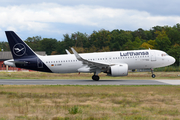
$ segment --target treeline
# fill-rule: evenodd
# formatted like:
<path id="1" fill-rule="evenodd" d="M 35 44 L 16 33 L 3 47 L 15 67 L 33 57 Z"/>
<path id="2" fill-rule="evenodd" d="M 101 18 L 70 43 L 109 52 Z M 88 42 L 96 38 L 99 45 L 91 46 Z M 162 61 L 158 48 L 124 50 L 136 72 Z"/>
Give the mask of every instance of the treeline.
<path id="1" fill-rule="evenodd" d="M 102 30 L 97 31 L 93 31 L 93 33 L 89 35 L 85 33 L 83 33 L 77 32 L 70 35 L 69 34 L 65 34 L 63 35 L 63 39 L 60 41 L 56 39 L 48 38 L 42 38 L 39 36 L 32 37 L 28 37 L 25 41 L 34 51 L 45 51 L 49 55 L 62 54 L 66 54 L 64 49 L 69 49 L 71 52 L 70 47 L 74 47 L 77 51 L 81 53 L 84 52 L 90 52 L 111 51 L 129 50 L 150 49 L 157 49 L 162 50 L 166 52 L 170 55 L 176 58 L 176 61 L 175 66 L 179 65 L 180 45 L 180 24 L 178 23 L 172 27 L 170 26 L 157 26 L 153 27 L 149 30 L 144 30 L 140 27 L 139 29 L 134 31 L 116 30 L 110 31 L 102 29 Z M 6 42 L 1 42 L 0 44 L 0 48 L 4 48 L 4 51 L 9 51 L 8 43 Z"/>

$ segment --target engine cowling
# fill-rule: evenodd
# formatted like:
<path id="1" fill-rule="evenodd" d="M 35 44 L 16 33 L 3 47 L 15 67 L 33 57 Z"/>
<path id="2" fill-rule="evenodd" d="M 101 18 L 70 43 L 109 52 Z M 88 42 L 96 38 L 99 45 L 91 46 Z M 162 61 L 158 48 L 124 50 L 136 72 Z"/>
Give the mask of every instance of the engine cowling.
<path id="1" fill-rule="evenodd" d="M 118 65 L 111 66 L 109 67 L 109 71 L 108 69 L 107 75 L 116 77 L 117 76 L 127 76 L 128 74 L 128 65 L 126 64 L 116 64 Z"/>

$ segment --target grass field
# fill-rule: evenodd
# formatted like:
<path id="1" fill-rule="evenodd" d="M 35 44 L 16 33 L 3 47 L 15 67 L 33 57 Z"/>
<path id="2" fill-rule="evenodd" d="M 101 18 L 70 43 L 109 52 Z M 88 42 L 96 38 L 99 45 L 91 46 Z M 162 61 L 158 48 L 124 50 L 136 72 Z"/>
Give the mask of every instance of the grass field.
<path id="1" fill-rule="evenodd" d="M 0 72 L 0 79 L 91 79 L 91 78 L 93 74 L 91 73 L 85 73 L 77 74 L 79 73 L 63 74 L 48 73 L 38 72 Z M 156 73 L 156 78 L 151 78 L 151 72 L 130 72 L 129 71 L 128 76 L 115 77 L 107 76 L 103 73 L 99 74 L 101 80 L 105 79 L 109 80 L 114 79 L 146 79 L 180 79 L 180 72 L 154 72 L 155 75 Z"/>
<path id="2" fill-rule="evenodd" d="M 61 85 L 0 85 L 0 120 L 83 120 L 133 120 L 131 119 L 140 120 L 180 120 L 180 86 L 114 86 L 108 85 L 104 86 L 86 85 L 83 86 L 79 85 L 75 86 Z M 35 72 L 0 72 L 0 79 L 91 79 L 92 74 L 58 74 Z M 137 72 L 133 73 L 129 73 L 129 75 L 125 77 L 109 77 L 104 74 L 100 74 L 101 79 L 152 79 L 150 72 Z M 156 79 L 179 79 L 179 72 L 156 72 Z"/>
<path id="3" fill-rule="evenodd" d="M 133 120 L 131 119 L 140 120 L 180 120 L 180 86 L 76 86 L 46 85 L 7 85 L 2 85 L 0 88 L 0 120 L 82 120 L 80 119 L 87 120 Z"/>

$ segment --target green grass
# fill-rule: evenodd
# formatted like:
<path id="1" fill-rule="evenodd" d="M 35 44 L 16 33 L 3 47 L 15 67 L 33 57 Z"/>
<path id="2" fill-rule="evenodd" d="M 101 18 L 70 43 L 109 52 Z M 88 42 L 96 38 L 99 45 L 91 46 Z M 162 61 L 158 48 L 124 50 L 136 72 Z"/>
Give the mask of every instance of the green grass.
<path id="1" fill-rule="evenodd" d="M 82 111 L 79 107 L 79 106 L 76 105 L 74 106 L 70 108 L 69 108 L 68 112 L 69 110 L 69 114 L 73 114 L 82 113 Z"/>
<path id="2" fill-rule="evenodd" d="M 178 66 L 166 66 L 168 67 L 163 67 L 154 69 L 155 72 L 179 72 L 180 71 L 180 67 Z"/>
<path id="3" fill-rule="evenodd" d="M 163 86 L 133 85 L 128 86 L 110 85 L 75 85 L 77 86 L 71 85 L 0 85 L 0 120 L 66 120 L 77 120 L 81 119 L 86 120 L 110 120 L 114 120 L 118 119 L 123 120 L 130 120 L 134 119 L 139 120 L 158 120 L 171 119 L 178 120 L 180 117 L 180 86 Z M 36 72 L 0 72 L 0 79 L 91 79 L 92 74 L 80 74 L 76 73 L 70 74 L 59 74 Z M 134 72 L 125 77 L 110 77 L 105 74 L 100 74 L 101 79 L 109 80 L 114 79 L 124 79 L 122 80 L 130 79 L 134 80 L 139 79 L 151 79 L 151 72 Z M 180 72 L 155 72 L 157 77 L 154 79 L 179 79 Z"/>
<path id="4" fill-rule="evenodd" d="M 22 85 L 2 85 L 0 88 L 0 120 L 42 120 L 77 120 L 81 119 L 86 120 L 110 120 L 114 120 L 118 119 L 123 120 L 130 120 L 134 119 L 141 120 L 160 120 L 169 119 L 175 120 L 180 118 L 180 86 L 172 86 L 168 85 L 160 86 L 152 86 L 144 85 L 134 86 L 98 85 L 91 85 L 93 86 L 85 85 Z"/>
<path id="5" fill-rule="evenodd" d="M 0 72 L 0 79 L 58 79 L 56 80 L 63 79 L 80 79 L 87 80 L 91 79 L 91 78 L 93 74 L 89 73 L 85 73 L 77 74 L 79 73 L 63 74 L 47 73 L 39 72 Z M 129 71 L 128 76 L 123 76 L 117 77 L 105 76 L 107 75 L 103 73 L 99 74 L 100 78 L 100 80 L 124 80 L 129 79 L 133 80 L 140 79 L 138 80 L 145 79 L 180 79 L 180 72 L 154 72 L 155 75 L 156 73 L 156 78 L 152 78 L 151 76 L 151 72 L 130 72 Z"/>

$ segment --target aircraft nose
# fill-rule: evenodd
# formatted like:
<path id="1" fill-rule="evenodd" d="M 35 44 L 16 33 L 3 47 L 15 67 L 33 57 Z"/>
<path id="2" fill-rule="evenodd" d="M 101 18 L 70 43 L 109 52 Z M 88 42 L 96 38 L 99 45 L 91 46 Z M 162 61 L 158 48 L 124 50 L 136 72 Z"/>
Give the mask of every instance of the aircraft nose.
<path id="1" fill-rule="evenodd" d="M 170 57 L 169 63 L 170 62 L 172 64 L 176 63 L 175 62 L 175 58 L 174 57 Z"/>

